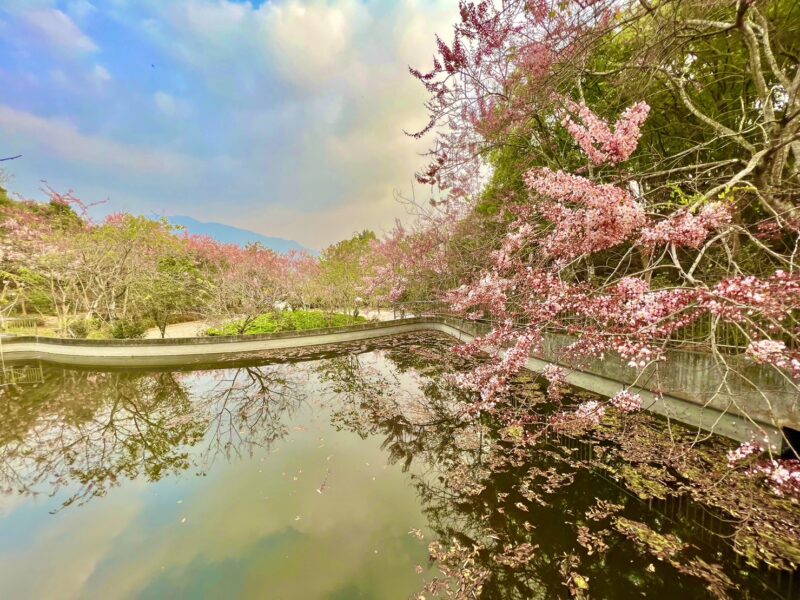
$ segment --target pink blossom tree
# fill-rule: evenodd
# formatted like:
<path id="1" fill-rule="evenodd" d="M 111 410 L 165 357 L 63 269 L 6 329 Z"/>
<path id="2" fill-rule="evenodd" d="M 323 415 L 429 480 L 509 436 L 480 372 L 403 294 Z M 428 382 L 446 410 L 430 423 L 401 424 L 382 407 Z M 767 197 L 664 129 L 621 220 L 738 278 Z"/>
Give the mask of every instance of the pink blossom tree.
<path id="1" fill-rule="evenodd" d="M 230 244 L 222 244 L 203 236 L 187 236 L 187 242 L 193 250 L 210 286 L 208 302 L 205 309 L 210 319 L 234 322 L 238 334 L 244 334 L 256 318 L 263 314 L 274 312 L 276 303 L 286 300 L 290 291 L 286 276 L 290 259 L 255 244 L 245 248 Z"/>

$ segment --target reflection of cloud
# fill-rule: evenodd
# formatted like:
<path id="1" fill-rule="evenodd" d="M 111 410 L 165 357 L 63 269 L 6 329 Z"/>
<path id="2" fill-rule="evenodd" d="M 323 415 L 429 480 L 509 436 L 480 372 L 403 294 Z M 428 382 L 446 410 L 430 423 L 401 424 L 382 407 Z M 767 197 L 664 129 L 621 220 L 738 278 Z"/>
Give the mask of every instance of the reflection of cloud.
<path id="1" fill-rule="evenodd" d="M 112 547 L 119 535 L 128 530 L 140 511 L 141 503 L 129 494 L 123 499 L 117 500 L 108 498 L 94 504 L 91 511 L 71 510 L 60 512 L 56 516 L 45 515 L 42 530 L 26 531 L 26 538 L 19 541 L 11 551 L 0 554 L 0 576 L 4 598 L 55 598 L 64 599 L 85 597 L 84 586 Z"/>
<path id="2" fill-rule="evenodd" d="M 0 520 L 12 514 L 18 507 L 22 506 L 26 503 L 27 498 L 24 494 L 0 494 Z"/>
<path id="3" fill-rule="evenodd" d="M 269 588 L 271 597 L 292 598 L 328 597 L 332 592 L 347 587 L 370 586 L 373 590 L 369 597 L 406 597 L 417 581 L 412 568 L 424 559 L 425 549 L 410 538 L 406 531 L 422 522 L 414 493 L 399 469 L 380 469 L 385 459 L 376 442 L 364 442 L 346 434 L 336 439 L 342 443 L 319 449 L 316 434 L 308 433 L 286 442 L 281 451 L 268 457 L 267 461 L 225 466 L 219 476 L 213 475 L 173 491 L 183 502 L 144 509 L 149 515 L 158 510 L 158 517 L 148 522 L 141 520 L 120 535 L 82 591 L 86 596 L 131 597 L 147 590 L 167 598 L 171 589 L 188 590 L 209 573 L 234 570 L 245 597 L 259 597 Z M 326 468 L 332 469 L 325 492 L 321 495 L 314 491 L 326 477 Z M 324 459 L 333 451 L 336 455 L 330 462 Z M 297 482 L 291 477 L 301 470 Z"/>

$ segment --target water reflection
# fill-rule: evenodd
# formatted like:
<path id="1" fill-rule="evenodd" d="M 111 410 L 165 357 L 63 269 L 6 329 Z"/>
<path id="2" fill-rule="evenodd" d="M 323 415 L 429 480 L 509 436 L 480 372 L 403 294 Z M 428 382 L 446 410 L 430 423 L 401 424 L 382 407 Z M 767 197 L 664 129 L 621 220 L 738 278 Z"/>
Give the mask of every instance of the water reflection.
<path id="1" fill-rule="evenodd" d="M 714 472 L 727 447 L 723 441 L 707 441 L 700 459 L 680 458 L 681 435 L 664 436 L 663 424 L 647 415 L 619 423 L 610 420 L 585 438 L 525 436 L 499 424 L 491 414 L 467 419 L 460 411 L 465 395 L 450 384 L 446 373 L 470 367 L 452 354 L 447 338 L 420 334 L 328 355 L 296 355 L 296 363 L 237 363 L 200 371 L 173 372 L 119 371 L 95 372 L 47 367 L 43 384 L 5 388 L 0 406 L 0 476 L 7 507 L 0 520 L 0 586 L 22 597 L 74 596 L 139 597 L 264 597 L 298 598 L 405 597 L 424 588 L 426 596 L 449 593 L 457 597 L 508 598 L 592 597 L 621 598 L 793 597 L 790 574 L 796 564 L 797 509 L 755 498 L 739 502 L 736 516 L 697 471 Z M 529 416 L 549 412 L 538 382 L 529 377 L 518 378 L 512 409 Z M 781 582 L 755 568 L 765 557 L 785 570 Z M 691 513 L 717 517 L 714 535 L 708 537 Z M 67 555 L 50 549 L 59 536 L 68 537 L 75 551 Z M 769 522 L 746 512 L 756 504 Z M 683 512 L 668 508 L 669 498 L 678 498 Z"/>
<path id="2" fill-rule="evenodd" d="M 171 372 L 134 376 L 118 373 L 94 373 L 50 368 L 43 384 L 29 387 L 6 388 L 2 407 L 0 437 L 0 480 L 5 493 L 40 494 L 54 495 L 66 486 L 71 490 L 63 505 L 106 494 L 108 488 L 125 479 L 144 477 L 148 481 L 158 481 L 161 477 L 188 469 L 190 462 L 186 448 L 195 445 L 203 438 L 205 427 L 180 376 Z"/>

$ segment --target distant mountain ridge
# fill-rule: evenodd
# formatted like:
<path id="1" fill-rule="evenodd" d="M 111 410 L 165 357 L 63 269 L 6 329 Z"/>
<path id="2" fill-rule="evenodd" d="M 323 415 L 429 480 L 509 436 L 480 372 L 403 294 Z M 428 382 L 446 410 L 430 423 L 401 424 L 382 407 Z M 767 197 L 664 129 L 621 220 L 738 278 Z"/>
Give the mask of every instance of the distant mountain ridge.
<path id="1" fill-rule="evenodd" d="M 202 222 L 187 216 L 169 216 L 168 221 L 174 225 L 183 227 L 191 234 L 207 236 L 221 243 L 234 244 L 241 246 L 256 242 L 278 253 L 287 253 L 291 251 L 304 251 L 313 255 L 317 253 L 292 240 L 267 236 L 259 233 L 216 222 Z"/>

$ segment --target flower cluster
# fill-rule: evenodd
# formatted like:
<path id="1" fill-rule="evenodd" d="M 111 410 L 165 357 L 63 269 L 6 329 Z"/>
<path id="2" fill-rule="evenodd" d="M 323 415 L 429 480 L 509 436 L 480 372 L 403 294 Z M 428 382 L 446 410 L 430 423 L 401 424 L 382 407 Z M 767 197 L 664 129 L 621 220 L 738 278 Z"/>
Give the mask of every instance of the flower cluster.
<path id="1" fill-rule="evenodd" d="M 644 210 L 628 191 L 610 184 L 597 184 L 583 177 L 546 169 L 534 169 L 526 174 L 525 181 L 530 190 L 553 201 L 538 203 L 537 208 L 540 214 L 554 225 L 554 230 L 541 240 L 542 247 L 550 257 L 569 260 L 578 256 L 608 249 L 626 241 L 645 224 Z"/>
<path id="2" fill-rule="evenodd" d="M 547 365 L 542 371 L 542 375 L 548 382 L 547 397 L 552 401 L 557 402 L 561 400 L 568 388 L 566 381 L 566 370 L 555 365 Z"/>
<path id="3" fill-rule="evenodd" d="M 370 255 L 364 260 L 362 267 L 368 274 L 364 279 L 364 284 L 361 290 L 364 295 L 395 302 L 407 299 L 409 282 L 422 277 L 433 278 L 439 277 L 447 271 L 445 244 L 455 223 L 454 216 L 448 213 L 432 227 L 422 230 L 410 231 L 398 222 L 390 233 L 382 240 L 373 242 Z"/>
<path id="4" fill-rule="evenodd" d="M 453 309 L 457 311 L 466 311 L 478 307 L 488 310 L 497 316 L 504 315 L 506 304 L 506 292 L 509 286 L 509 281 L 501 277 L 495 272 L 488 272 L 475 283 L 468 286 L 464 285 L 451 292 L 446 296 L 446 300 L 451 304 Z"/>
<path id="5" fill-rule="evenodd" d="M 779 269 L 773 276 L 763 279 L 751 275 L 745 276 L 738 276 L 721 281 L 704 296 L 703 305 L 712 315 L 721 317 L 734 322 L 742 322 L 755 316 L 781 321 L 790 315 L 791 311 L 800 309 L 800 275 L 787 273 Z"/>
<path id="6" fill-rule="evenodd" d="M 612 347 L 622 358 L 627 360 L 627 366 L 637 368 L 643 368 L 653 361 L 665 360 L 665 355 L 660 349 L 654 348 L 649 344 L 644 342 L 635 341 L 623 339 L 615 343 L 612 343 Z"/>
<path id="7" fill-rule="evenodd" d="M 641 128 L 648 116 L 651 107 L 644 102 L 640 102 L 626 109 L 619 118 L 613 130 L 608 123 L 596 115 L 583 103 L 568 102 L 567 110 L 576 115 L 580 123 L 569 113 L 563 120 L 562 124 L 592 162 L 597 165 L 607 164 L 616 164 L 627 160 L 637 147 L 641 134 Z"/>
<path id="8" fill-rule="evenodd" d="M 746 355 L 759 364 L 770 364 L 779 368 L 789 370 L 794 378 L 800 379 L 800 353 L 791 351 L 786 347 L 785 342 L 767 339 L 754 341 L 750 343 L 746 350 Z"/>
<path id="9" fill-rule="evenodd" d="M 599 424 L 605 413 L 605 407 L 599 402 L 595 400 L 589 400 L 579 405 L 574 414 L 576 418 L 584 422 L 594 425 Z"/>
<path id="10" fill-rule="evenodd" d="M 765 450 L 762 444 L 756 441 L 751 441 L 749 442 L 743 442 L 737 449 L 727 452 L 727 458 L 729 466 L 732 468 L 739 464 L 752 455 L 759 454 Z"/>
<path id="11" fill-rule="evenodd" d="M 660 245 L 674 244 L 676 246 L 697 249 L 702 245 L 710 233 L 719 229 L 731 222 L 731 215 L 729 207 L 718 202 L 705 205 L 695 214 L 688 210 L 682 210 L 670 215 L 665 219 L 652 224 L 641 231 L 638 243 L 643 246 L 651 248 Z"/>
<path id="12" fill-rule="evenodd" d="M 516 337 L 507 349 L 503 350 L 498 361 L 481 365 L 467 373 L 457 373 L 451 378 L 454 384 L 464 389 L 479 393 L 481 400 L 479 404 L 472 407 L 473 413 L 479 410 L 489 410 L 495 407 L 497 400 L 508 392 L 510 379 L 524 367 L 533 348 L 541 342 L 541 336 L 537 332 L 529 331 L 524 334 Z M 463 346 L 459 350 L 459 354 L 475 354 L 488 343 L 493 344 L 491 337 L 487 340 L 483 338 L 475 343 Z M 511 341 L 510 332 L 502 329 L 502 335 L 495 334 L 494 338 L 505 340 Z M 495 350 L 500 346 L 494 345 Z"/>
<path id="13" fill-rule="evenodd" d="M 625 413 L 632 413 L 641 410 L 642 406 L 641 395 L 625 390 L 619 392 L 610 399 L 610 403 L 619 410 Z"/>
<path id="14" fill-rule="evenodd" d="M 529 80 L 537 80 L 542 78 L 548 74 L 556 57 L 553 48 L 546 44 L 539 42 L 533 42 L 522 48 L 519 55 L 518 65 L 521 70 Z"/>
<path id="15" fill-rule="evenodd" d="M 605 413 L 605 406 L 598 401 L 594 400 L 589 400 L 581 404 L 572 412 L 559 412 L 552 416 L 550 420 L 550 424 L 556 431 L 575 434 L 586 430 L 596 426 L 600 423 Z"/>
<path id="16" fill-rule="evenodd" d="M 795 459 L 785 460 L 775 460 L 773 459 L 759 464 L 750 469 L 749 473 L 753 475 L 759 475 L 763 477 L 772 490 L 777 496 L 790 498 L 794 503 L 800 501 L 800 461 Z"/>

